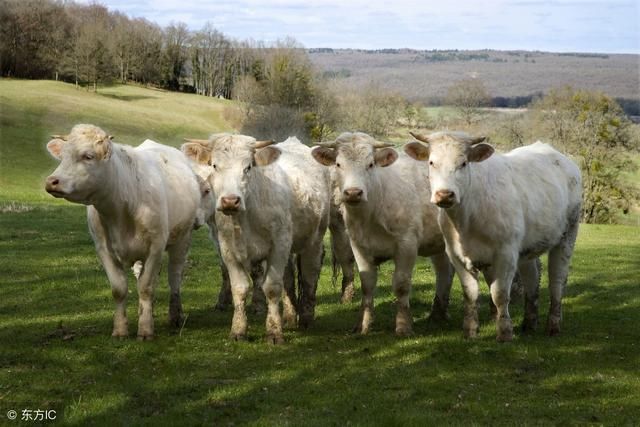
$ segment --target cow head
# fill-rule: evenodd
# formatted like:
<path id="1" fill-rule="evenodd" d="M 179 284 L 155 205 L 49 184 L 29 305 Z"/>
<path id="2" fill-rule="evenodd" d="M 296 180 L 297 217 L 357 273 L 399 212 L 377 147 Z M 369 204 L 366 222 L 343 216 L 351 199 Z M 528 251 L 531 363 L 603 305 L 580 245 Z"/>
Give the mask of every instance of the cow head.
<path id="1" fill-rule="evenodd" d="M 391 148 L 393 144 L 379 142 L 366 134 L 357 132 L 353 133 L 347 132 L 342 134 L 334 141 L 326 143 L 321 143 L 311 151 L 315 160 L 324 165 L 333 167 L 335 180 L 341 195 L 341 201 L 350 206 L 357 206 L 368 201 L 368 194 L 373 174 L 377 174 L 377 168 L 388 166 L 395 162 L 398 156 L 397 152 Z"/>
<path id="2" fill-rule="evenodd" d="M 182 146 L 183 153 L 199 166 L 196 172 L 210 183 L 216 197 L 216 209 L 228 215 L 235 214 L 246 209 L 245 201 L 248 194 L 247 188 L 254 174 L 254 168 L 266 166 L 276 161 L 281 153 L 280 149 L 270 146 L 274 141 L 257 141 L 251 137 L 242 135 L 222 134 L 214 134 L 206 142 L 198 140 L 191 140 Z"/>
<path id="3" fill-rule="evenodd" d="M 431 189 L 431 202 L 442 208 L 448 209 L 458 205 L 464 197 L 471 178 L 470 173 L 470 166 L 475 162 L 481 162 L 493 155 L 494 149 L 491 145 L 484 143 L 485 137 L 472 137 L 462 132 L 439 132 L 429 135 L 422 135 L 411 133 L 419 142 L 412 142 L 405 145 L 404 149 L 407 154 L 417 160 L 429 162 L 429 178 Z"/>
<path id="4" fill-rule="evenodd" d="M 98 127 L 86 124 L 79 124 L 74 126 L 69 134 L 65 136 L 55 135 L 47 144 L 47 149 L 52 156 L 60 161 L 59 165 L 51 175 L 46 178 L 45 185 L 46 191 L 55 197 L 62 198 L 75 203 L 92 204 L 94 194 L 104 186 L 107 165 L 111 157 L 112 149 L 112 136 L 108 135 Z"/>

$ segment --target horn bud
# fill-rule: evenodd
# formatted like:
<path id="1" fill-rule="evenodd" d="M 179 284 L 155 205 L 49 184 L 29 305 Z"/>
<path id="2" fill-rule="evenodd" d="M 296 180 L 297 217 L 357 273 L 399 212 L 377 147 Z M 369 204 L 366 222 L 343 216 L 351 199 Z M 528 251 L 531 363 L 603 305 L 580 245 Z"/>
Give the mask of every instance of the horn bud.
<path id="1" fill-rule="evenodd" d="M 328 148 L 332 148 L 332 149 L 337 147 L 337 142 L 335 141 L 320 141 L 313 143 L 314 146 L 318 146 Z"/>
<path id="2" fill-rule="evenodd" d="M 276 142 L 272 140 L 264 140 L 262 141 L 256 141 L 254 145 L 254 148 L 257 149 L 263 148 L 273 144 Z"/>
<path id="3" fill-rule="evenodd" d="M 417 140 L 428 144 L 429 143 L 430 143 L 428 136 L 416 133 L 410 131 L 409 133 Z"/>
<path id="4" fill-rule="evenodd" d="M 395 144 L 391 143 L 378 141 L 376 140 L 372 144 L 375 149 L 386 148 L 391 147 L 395 147 Z"/>
<path id="5" fill-rule="evenodd" d="M 209 140 L 205 139 L 200 139 L 184 138 L 184 141 L 187 142 L 192 143 L 196 143 L 204 146 L 207 147 L 209 146 Z"/>

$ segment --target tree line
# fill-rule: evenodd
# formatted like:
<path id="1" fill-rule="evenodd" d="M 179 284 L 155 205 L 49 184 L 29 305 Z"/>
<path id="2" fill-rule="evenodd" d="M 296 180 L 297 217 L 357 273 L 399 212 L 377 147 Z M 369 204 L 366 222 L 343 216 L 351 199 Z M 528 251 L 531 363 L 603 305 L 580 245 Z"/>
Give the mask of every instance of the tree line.
<path id="1" fill-rule="evenodd" d="M 234 83 L 239 76 L 250 73 L 259 74 L 264 48 L 260 43 L 231 40 L 208 23 L 199 31 L 190 31 L 184 23 L 175 23 L 162 27 L 143 18 L 130 18 L 120 12 L 108 10 L 105 6 L 95 3 L 84 5 L 66 1 L 42 0 L 0 0 L 0 75 L 4 77 L 63 80 L 97 90 L 99 84 L 136 82 L 168 89 L 199 93 L 208 96 L 231 97 Z"/>

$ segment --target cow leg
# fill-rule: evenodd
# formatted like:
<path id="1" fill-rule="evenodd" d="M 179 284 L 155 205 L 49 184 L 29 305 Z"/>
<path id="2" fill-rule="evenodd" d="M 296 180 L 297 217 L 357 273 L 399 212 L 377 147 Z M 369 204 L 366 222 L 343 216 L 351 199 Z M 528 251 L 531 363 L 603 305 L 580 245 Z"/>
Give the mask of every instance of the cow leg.
<path id="1" fill-rule="evenodd" d="M 502 342 L 507 342 L 513 340 L 513 331 L 512 322 L 509 313 L 508 308 L 510 300 L 510 289 L 515 273 L 517 261 L 511 251 L 505 251 L 497 259 L 495 263 L 494 270 L 495 276 L 490 288 L 492 299 L 497 309 L 496 323 L 497 333 L 497 341 Z"/>
<path id="2" fill-rule="evenodd" d="M 218 258 L 222 281 L 221 288 L 219 292 L 217 301 L 214 306 L 214 310 L 225 311 L 232 302 L 232 295 L 229 274 L 228 270 L 222 256 L 218 239 L 217 238 L 217 230 L 214 223 L 211 222 L 207 224 L 209 229 L 209 235 L 210 239 L 214 244 Z"/>
<path id="3" fill-rule="evenodd" d="M 522 284 L 524 292 L 524 298 L 525 312 L 522 327 L 522 332 L 533 332 L 536 330 L 538 322 L 538 301 L 540 274 L 537 265 L 537 259 L 531 260 L 524 260 L 519 263 L 518 270 L 521 284 Z"/>
<path id="4" fill-rule="evenodd" d="M 490 267 L 483 270 L 483 274 L 491 295 L 491 285 L 495 279 L 495 275 L 492 268 Z M 496 321 L 497 319 L 497 308 L 493 301 L 494 300 L 490 297 L 488 302 L 489 308 L 489 316 L 491 320 Z"/>
<path id="5" fill-rule="evenodd" d="M 283 297 L 283 317 L 284 327 L 291 329 L 297 327 L 297 302 L 295 286 L 295 265 L 294 263 L 295 257 L 292 253 L 289 257 L 287 264 L 285 268 L 283 282 L 285 291 Z"/>
<path id="6" fill-rule="evenodd" d="M 304 251 L 298 255 L 300 268 L 301 286 L 301 294 L 299 310 L 300 314 L 299 319 L 299 326 L 306 329 L 313 323 L 315 315 L 316 297 L 316 291 L 322 265 L 324 248 L 322 239 L 318 238 L 316 242 L 307 246 Z"/>
<path id="7" fill-rule="evenodd" d="M 161 266 L 163 247 L 151 248 L 150 252 L 147 258 L 144 262 L 143 268 L 137 281 L 138 294 L 139 300 L 139 308 L 138 313 L 139 317 L 138 326 L 138 331 L 137 335 L 139 340 L 149 340 L 153 339 L 154 330 L 153 307 L 153 302 L 155 286 Z"/>
<path id="8" fill-rule="evenodd" d="M 435 271 L 436 279 L 436 290 L 429 319 L 436 321 L 449 320 L 448 308 L 450 292 L 452 284 L 454 270 L 446 254 L 442 252 L 442 254 L 435 255 L 430 258 Z"/>
<path id="9" fill-rule="evenodd" d="M 181 286 L 183 275 L 183 271 L 191 241 L 191 233 L 189 232 L 180 240 L 168 248 L 168 279 L 170 290 L 169 325 L 174 327 L 178 327 L 182 324 L 183 316 L 181 298 Z"/>
<path id="10" fill-rule="evenodd" d="M 548 257 L 550 305 L 547 326 L 547 333 L 551 336 L 559 334 L 562 317 L 562 298 L 568 275 L 571 257 L 572 256 L 578 229 L 578 218 L 576 217 L 574 221 L 571 221 L 563 238 L 559 244 L 550 250 Z"/>
<path id="11" fill-rule="evenodd" d="M 478 291 L 478 283 L 477 276 L 469 272 L 457 258 L 451 257 L 456 273 L 461 281 L 464 298 L 464 309 L 463 332 L 465 338 L 476 338 L 479 331 L 479 324 L 477 307 Z"/>
<path id="12" fill-rule="evenodd" d="M 392 286 L 396 299 L 397 308 L 395 332 L 397 336 L 407 336 L 411 334 L 413 321 L 410 311 L 410 302 L 411 278 L 417 255 L 417 251 L 415 245 L 408 248 L 404 248 L 398 251 L 394 258 L 395 268 L 392 279 Z"/>
<path id="13" fill-rule="evenodd" d="M 351 303 L 354 293 L 354 258 L 349 239 L 343 222 L 341 217 L 335 220 L 333 212 L 330 224 L 331 237 L 332 261 L 334 284 L 337 277 L 337 265 L 339 265 L 342 272 L 341 303 Z"/>
<path id="14" fill-rule="evenodd" d="M 282 321 L 280 313 L 280 302 L 283 291 L 283 283 L 284 271 L 289 258 L 289 249 L 284 253 L 272 252 L 268 260 L 266 273 L 263 288 L 267 301 L 266 334 L 267 343 L 280 344 L 284 342 L 284 338 L 282 326 Z"/>
<path id="15" fill-rule="evenodd" d="M 222 311 L 226 310 L 233 301 L 230 282 L 229 273 L 227 268 L 224 262 L 220 259 L 219 263 L 221 272 L 222 282 L 221 288 L 214 309 Z"/>
<path id="16" fill-rule="evenodd" d="M 353 250 L 359 272 L 362 289 L 362 302 L 358 322 L 354 328 L 354 332 L 358 332 L 364 335 L 368 333 L 374 318 L 374 303 L 373 298 L 377 280 L 377 268 L 373 261 L 368 259 L 362 255 L 358 248 L 354 244 Z"/>
<path id="17" fill-rule="evenodd" d="M 266 300 L 262 289 L 262 285 L 264 280 L 264 272 L 265 270 L 262 263 L 253 263 L 251 270 L 251 278 L 253 286 L 252 293 L 252 298 L 251 302 L 252 310 L 255 314 L 264 314 L 266 311 Z"/>
<path id="18" fill-rule="evenodd" d="M 249 275 L 243 265 L 233 261 L 233 264 L 227 264 L 234 307 L 234 312 L 230 334 L 230 338 L 237 341 L 246 340 L 247 330 L 247 320 L 245 304 L 250 284 L 250 280 Z"/>
<path id="19" fill-rule="evenodd" d="M 115 310 L 113 318 L 113 326 L 112 337 L 128 337 L 128 324 L 126 310 L 126 303 L 128 291 L 127 277 L 124 268 L 104 249 L 98 249 L 97 253 L 106 272 L 110 283 L 115 304 Z"/>

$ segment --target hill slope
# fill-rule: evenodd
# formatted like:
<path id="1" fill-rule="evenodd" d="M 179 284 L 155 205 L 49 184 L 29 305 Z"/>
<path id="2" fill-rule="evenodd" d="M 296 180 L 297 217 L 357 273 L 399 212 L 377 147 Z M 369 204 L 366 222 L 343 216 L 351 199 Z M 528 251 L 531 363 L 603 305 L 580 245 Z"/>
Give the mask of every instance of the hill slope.
<path id="1" fill-rule="evenodd" d="M 194 95 L 160 91 L 134 86 L 116 86 L 100 89 L 98 93 L 89 92 L 64 83 L 49 81 L 32 81 L 0 79 L 0 202 L 15 201 L 53 201 L 42 189 L 43 179 L 55 168 L 56 162 L 48 154 L 45 147 L 50 135 L 68 132 L 75 123 L 91 123 L 99 126 L 115 136 L 117 142 L 138 146 L 146 137 L 168 145 L 178 146 L 184 137 L 205 138 L 209 133 L 231 129 L 222 116 L 223 107 L 230 102 Z"/>

